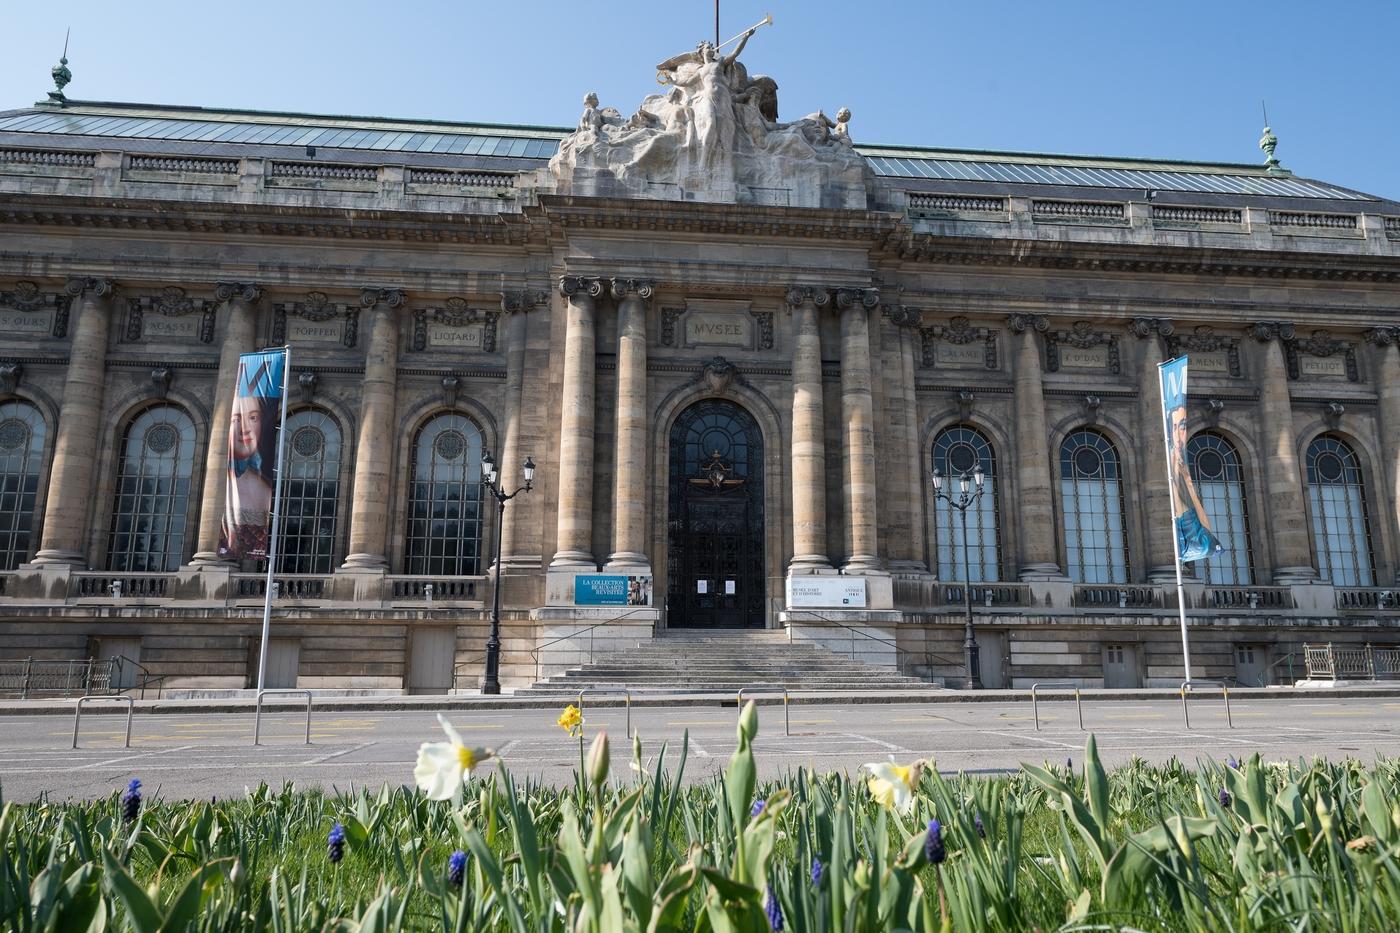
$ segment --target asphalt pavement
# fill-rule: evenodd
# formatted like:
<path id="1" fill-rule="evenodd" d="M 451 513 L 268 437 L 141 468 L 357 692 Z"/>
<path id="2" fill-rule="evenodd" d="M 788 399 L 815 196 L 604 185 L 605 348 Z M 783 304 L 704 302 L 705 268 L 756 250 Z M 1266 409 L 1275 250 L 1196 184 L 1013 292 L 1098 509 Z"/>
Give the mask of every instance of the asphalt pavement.
<path id="1" fill-rule="evenodd" d="M 89 798 L 106 795 L 135 777 L 167 799 L 238 795 L 261 781 L 340 789 L 410 783 L 417 746 L 444 737 L 432 710 L 314 710 L 310 745 L 305 744 L 305 714 L 281 707 L 263 715 L 260 746 L 253 746 L 253 713 L 244 711 L 140 714 L 133 717 L 130 748 L 124 745 L 126 716 L 112 709 L 84 711 L 78 749 L 72 749 L 72 714 L 0 716 L 0 790 L 6 800 Z M 800 767 L 854 771 L 867 761 L 932 759 L 942 772 L 1004 773 L 1026 762 L 1081 760 L 1085 737 L 1073 701 L 1041 701 L 1039 732 L 1027 702 L 968 702 L 790 705 L 786 732 L 782 702 L 762 704 L 756 751 L 762 778 Z M 1126 699 L 1083 703 L 1084 726 L 1096 735 L 1101 755 L 1110 766 L 1138 756 L 1154 762 L 1262 754 L 1268 761 L 1311 756 L 1372 758 L 1400 756 L 1400 698 L 1296 694 L 1266 698 L 1232 697 L 1231 727 L 1220 697 L 1192 696 L 1188 728 L 1179 699 Z M 446 714 L 468 743 L 496 748 L 499 760 L 486 765 L 555 785 L 569 783 L 578 764 L 578 744 L 554 723 L 563 701 L 551 707 L 454 710 Z M 642 737 L 646 762 L 652 763 L 665 740 L 668 766 L 674 767 L 684 733 L 690 737 L 686 777 L 701 780 L 722 770 L 735 745 L 735 702 L 631 708 L 631 725 Z M 614 775 L 630 774 L 626 708 L 585 707 L 587 739 L 603 728 L 611 737 Z"/>

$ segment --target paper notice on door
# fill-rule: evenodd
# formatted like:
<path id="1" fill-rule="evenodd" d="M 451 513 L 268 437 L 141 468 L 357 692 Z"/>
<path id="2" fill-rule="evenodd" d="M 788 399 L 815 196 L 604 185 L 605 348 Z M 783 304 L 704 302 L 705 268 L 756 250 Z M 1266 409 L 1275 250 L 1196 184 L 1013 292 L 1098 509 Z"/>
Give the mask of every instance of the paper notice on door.
<path id="1" fill-rule="evenodd" d="M 725 595 L 734 595 L 736 592 L 736 581 L 732 580 L 725 580 Z"/>
<path id="2" fill-rule="evenodd" d="M 697 594 L 706 594 L 708 591 L 708 580 L 696 580 L 696 590 Z"/>

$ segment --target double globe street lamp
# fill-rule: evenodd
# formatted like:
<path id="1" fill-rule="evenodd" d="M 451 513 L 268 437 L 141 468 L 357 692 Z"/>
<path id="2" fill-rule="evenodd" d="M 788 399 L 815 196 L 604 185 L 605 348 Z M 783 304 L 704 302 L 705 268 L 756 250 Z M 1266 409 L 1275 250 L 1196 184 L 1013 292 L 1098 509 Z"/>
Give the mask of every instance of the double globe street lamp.
<path id="1" fill-rule="evenodd" d="M 967 532 L 967 510 L 979 500 L 984 492 L 985 475 L 979 458 L 971 478 L 965 471 L 957 477 L 958 490 L 955 495 L 951 489 L 945 489 L 945 478 L 936 465 L 931 477 L 935 500 L 941 499 L 948 502 L 950 509 L 955 509 L 960 513 L 962 533 L 964 599 L 965 605 L 965 630 L 964 647 L 966 674 L 964 685 L 966 689 L 981 689 L 979 661 L 980 650 L 975 636 L 971 601 L 970 550 Z"/>
<path id="2" fill-rule="evenodd" d="M 486 451 L 481 462 L 482 476 L 487 489 L 497 501 L 498 507 L 495 535 L 495 579 L 493 587 L 493 604 L 489 635 L 486 646 L 485 670 L 481 688 L 481 694 L 499 695 L 501 577 L 502 573 L 501 558 L 503 519 L 506 503 L 520 493 L 531 491 L 536 466 L 531 457 L 527 456 L 523 464 L 524 485 L 507 494 L 502 487 L 496 465 L 490 453 Z"/>

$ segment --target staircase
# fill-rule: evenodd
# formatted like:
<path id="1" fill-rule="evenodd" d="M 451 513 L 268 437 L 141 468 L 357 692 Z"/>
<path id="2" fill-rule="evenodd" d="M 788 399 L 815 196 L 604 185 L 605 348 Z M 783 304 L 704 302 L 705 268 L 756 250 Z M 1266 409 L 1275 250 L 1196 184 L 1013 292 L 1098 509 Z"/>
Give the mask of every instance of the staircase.
<path id="1" fill-rule="evenodd" d="M 883 690 L 937 689 L 932 683 L 898 674 L 894 669 L 853 660 L 808 643 L 790 643 L 784 630 L 733 630 L 721 632 L 664 632 L 625 651 L 596 655 L 593 661 L 517 691 L 516 695 L 569 695 L 585 688 L 625 686 L 633 692 L 693 693 L 698 692 L 737 692 L 740 687 L 776 686 L 794 690 L 872 691 Z"/>

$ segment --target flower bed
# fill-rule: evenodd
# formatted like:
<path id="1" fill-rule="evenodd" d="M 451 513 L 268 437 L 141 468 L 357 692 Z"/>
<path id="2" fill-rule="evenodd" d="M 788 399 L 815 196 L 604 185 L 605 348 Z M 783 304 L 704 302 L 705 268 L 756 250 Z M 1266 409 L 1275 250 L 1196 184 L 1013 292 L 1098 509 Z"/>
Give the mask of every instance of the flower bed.
<path id="1" fill-rule="evenodd" d="M 751 704 L 740 718 L 737 748 L 723 776 L 686 785 L 684 745 L 674 774 L 648 765 L 641 741 L 632 743 L 632 769 L 611 776 L 606 736 L 597 737 L 570 789 L 516 783 L 505 767 L 485 778 L 471 771 L 490 755 L 449 732 L 448 741 L 425 745 L 414 774 L 419 786 L 334 796 L 263 785 L 239 800 L 168 802 L 143 797 L 138 779 L 92 803 L 6 805 L 0 817 L 0 930 L 511 930 L 1129 930 L 1400 930 L 1400 816 L 1396 764 L 1226 762 L 1150 767 L 1140 761 L 1106 774 L 1091 737 L 1080 765 L 1032 766 L 1005 778 L 947 777 L 922 762 L 872 764 L 858 777 L 797 771 L 781 781 L 756 784 L 752 743 L 759 725 Z"/>

